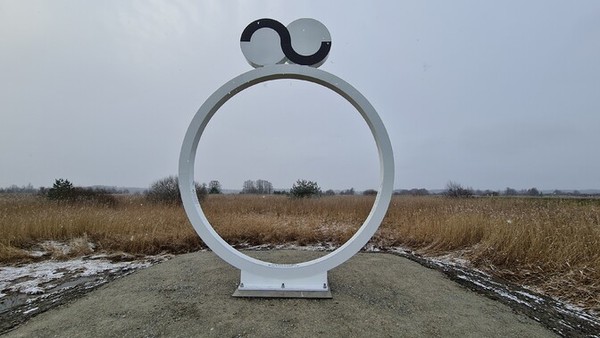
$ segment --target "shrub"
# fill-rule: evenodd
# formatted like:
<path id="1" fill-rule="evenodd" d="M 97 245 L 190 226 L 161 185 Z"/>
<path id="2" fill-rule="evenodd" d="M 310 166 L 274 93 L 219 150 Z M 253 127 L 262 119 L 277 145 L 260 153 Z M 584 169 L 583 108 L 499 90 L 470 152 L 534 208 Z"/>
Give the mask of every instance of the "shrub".
<path id="1" fill-rule="evenodd" d="M 202 201 L 208 194 L 209 193 L 207 185 L 204 183 L 201 184 L 197 182 L 193 183 L 195 184 L 196 194 L 199 201 Z"/>
<path id="2" fill-rule="evenodd" d="M 222 192 L 222 190 L 220 182 L 218 180 L 214 180 L 209 182 L 208 191 L 209 194 L 221 194 Z"/>
<path id="3" fill-rule="evenodd" d="M 309 198 L 314 196 L 318 196 L 321 194 L 321 190 L 317 183 L 312 181 L 304 180 L 303 179 L 297 181 L 290 190 L 290 195 L 295 198 Z"/>
<path id="4" fill-rule="evenodd" d="M 80 187 L 74 187 L 73 192 L 72 202 L 90 202 L 107 206 L 114 207 L 118 204 L 116 197 L 112 195 L 109 191 L 102 189 L 84 188 Z"/>
<path id="5" fill-rule="evenodd" d="M 368 189 L 364 191 L 363 190 L 363 195 L 368 196 L 377 195 L 377 190 L 372 189 Z"/>
<path id="6" fill-rule="evenodd" d="M 464 198 L 473 197 L 473 189 L 469 188 L 464 188 L 461 184 L 451 181 L 447 184 L 446 192 L 445 190 L 444 195 L 446 196 L 456 198 Z"/>
<path id="7" fill-rule="evenodd" d="M 413 188 L 409 190 L 405 189 L 395 190 L 393 194 L 395 195 L 414 196 L 425 196 L 430 195 L 430 193 L 427 189 L 421 188 Z"/>
<path id="8" fill-rule="evenodd" d="M 354 195 L 355 193 L 355 192 L 354 188 L 349 188 L 351 189 L 343 190 L 339 193 L 341 194 L 339 195 Z"/>
<path id="9" fill-rule="evenodd" d="M 47 198 L 51 200 L 72 200 L 74 197 L 74 189 L 73 184 L 69 181 L 65 179 L 60 178 L 55 180 L 52 188 L 47 191 Z"/>
<path id="10" fill-rule="evenodd" d="M 169 176 L 152 183 L 149 189 L 145 194 L 147 199 L 152 202 L 170 204 L 181 205 L 182 203 L 178 182 L 178 178 L 175 176 Z M 200 184 L 195 182 L 196 192 L 199 200 L 202 201 L 208 193 L 208 189 L 206 184 Z"/>
<path id="11" fill-rule="evenodd" d="M 70 202 L 70 203 L 81 202 L 88 202 L 105 205 L 113 207 L 117 205 L 118 203 L 117 199 L 107 191 L 102 189 L 98 189 L 78 187 L 74 187 L 72 183 L 68 180 L 60 178 L 62 179 L 56 179 L 51 189 L 40 188 L 39 193 L 46 196 L 50 200 Z"/>

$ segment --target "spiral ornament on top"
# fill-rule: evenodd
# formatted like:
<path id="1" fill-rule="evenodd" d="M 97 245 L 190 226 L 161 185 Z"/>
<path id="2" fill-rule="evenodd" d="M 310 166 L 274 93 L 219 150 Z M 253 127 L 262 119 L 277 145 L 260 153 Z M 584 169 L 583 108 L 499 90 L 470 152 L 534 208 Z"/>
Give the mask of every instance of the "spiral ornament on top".
<path id="1" fill-rule="evenodd" d="M 287 27 L 273 19 L 264 18 L 252 22 L 243 30 L 240 40 L 240 45 L 243 53 L 248 62 L 255 68 L 288 62 L 300 65 L 318 67 L 324 63 L 331 49 L 331 37 L 327 28 L 317 20 L 304 18 L 293 21 Z"/>

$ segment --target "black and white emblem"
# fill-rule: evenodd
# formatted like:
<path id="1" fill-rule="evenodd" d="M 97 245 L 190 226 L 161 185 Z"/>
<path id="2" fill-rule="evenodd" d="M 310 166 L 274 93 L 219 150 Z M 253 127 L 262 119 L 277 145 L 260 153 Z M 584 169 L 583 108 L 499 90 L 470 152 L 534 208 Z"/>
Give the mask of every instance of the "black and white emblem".
<path id="1" fill-rule="evenodd" d="M 317 67 L 323 64 L 327 57 L 331 48 L 331 37 L 327 28 L 320 22 L 314 19 L 303 18 L 293 21 L 287 27 L 275 20 L 266 18 L 253 21 L 243 31 L 240 41 L 242 51 L 248 62 L 255 68 L 288 62 L 296 64 Z"/>

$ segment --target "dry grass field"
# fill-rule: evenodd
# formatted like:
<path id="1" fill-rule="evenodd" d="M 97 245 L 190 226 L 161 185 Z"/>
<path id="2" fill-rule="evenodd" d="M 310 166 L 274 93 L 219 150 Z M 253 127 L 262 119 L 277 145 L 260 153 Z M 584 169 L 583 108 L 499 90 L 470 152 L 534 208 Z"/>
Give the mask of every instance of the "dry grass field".
<path id="1" fill-rule="evenodd" d="M 600 313 L 600 199 L 520 198 L 488 198 L 454 199 L 438 197 L 406 197 L 394 196 L 384 223 L 370 242 L 378 247 L 404 246 L 426 255 L 452 255 L 469 261 L 472 266 L 509 280 L 536 288 L 556 297 L 581 305 L 596 314 Z M 68 254 L 56 251 L 54 258 L 101 251 L 121 251 L 134 254 L 179 253 L 193 251 L 204 246 L 189 223 L 182 207 L 148 203 L 143 197 L 120 197 L 116 208 L 82 203 L 70 204 L 51 202 L 36 196 L 2 195 L 0 199 L 0 261 L 6 264 L 34 260 L 26 250 L 36 249 L 44 241 L 68 241 L 76 249 Z M 234 245 L 247 245 L 292 243 L 303 245 L 325 243 L 342 244 L 353 235 L 370 211 L 374 198 L 366 196 L 338 196 L 296 200 L 281 196 L 211 195 L 202 204 L 208 218 L 222 238 Z M 87 243 L 96 245 L 93 249 Z"/>

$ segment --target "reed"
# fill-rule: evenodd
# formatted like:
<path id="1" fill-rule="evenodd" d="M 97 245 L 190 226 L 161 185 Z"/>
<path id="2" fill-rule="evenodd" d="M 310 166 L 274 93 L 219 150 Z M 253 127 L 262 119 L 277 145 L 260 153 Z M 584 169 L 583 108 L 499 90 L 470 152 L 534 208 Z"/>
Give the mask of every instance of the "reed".
<path id="1" fill-rule="evenodd" d="M 488 198 L 454 199 L 438 197 L 408 197 L 394 196 L 386 217 L 371 243 L 382 248 L 403 246 L 427 255 L 449 255 L 468 260 L 472 266 L 513 281 L 531 286 L 557 297 L 572 301 L 596 313 L 600 313 L 600 199 L 522 198 Z M 55 259 L 91 252 L 92 248 L 82 243 L 93 242 L 95 251 L 120 251 L 135 254 L 180 253 L 198 250 L 204 246 L 193 229 L 181 207 L 149 203 L 142 197 L 120 197 L 116 207 L 82 203 L 68 204 L 52 202 L 36 196 L 0 195 L 0 261 L 8 264 L 33 260 L 26 250 L 36 249 L 47 240 L 69 243 L 77 249 L 68 254 L 52 254 Z M 201 203 L 208 219 L 220 236 L 232 245 L 281 244 L 291 243 L 305 245 L 328 242 L 339 246 L 349 239 L 366 219 L 374 200 L 373 196 L 336 196 L 313 199 L 290 199 L 283 196 L 211 195 Z"/>

